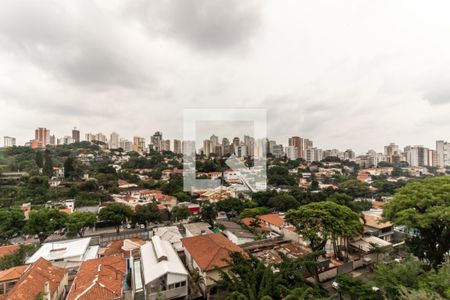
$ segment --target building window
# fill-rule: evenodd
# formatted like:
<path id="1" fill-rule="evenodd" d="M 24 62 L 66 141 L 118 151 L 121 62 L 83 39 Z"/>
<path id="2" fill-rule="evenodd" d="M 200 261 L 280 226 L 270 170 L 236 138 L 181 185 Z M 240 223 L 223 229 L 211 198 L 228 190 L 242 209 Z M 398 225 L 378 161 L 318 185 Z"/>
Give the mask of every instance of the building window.
<path id="1" fill-rule="evenodd" d="M 178 283 L 175 283 L 175 288 L 179 288 L 180 286 L 180 282 L 176 282 Z"/>
<path id="2" fill-rule="evenodd" d="M 181 286 L 186 286 L 186 281 L 182 281 L 181 284 Z"/>

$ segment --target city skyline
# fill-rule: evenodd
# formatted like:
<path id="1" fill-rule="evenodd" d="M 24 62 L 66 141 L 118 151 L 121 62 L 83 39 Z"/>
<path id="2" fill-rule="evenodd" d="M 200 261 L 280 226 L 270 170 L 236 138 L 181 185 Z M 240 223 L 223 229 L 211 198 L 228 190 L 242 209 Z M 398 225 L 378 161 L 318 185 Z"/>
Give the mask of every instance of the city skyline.
<path id="1" fill-rule="evenodd" d="M 313 137 L 316 144 L 322 147 L 351 148 L 360 153 L 370 148 L 381 149 L 387 141 L 395 141 L 402 145 L 422 144 L 431 147 L 437 139 L 447 139 L 450 126 L 448 115 L 450 100 L 446 79 L 448 64 L 442 63 L 450 58 L 450 44 L 443 38 L 450 23 L 444 13 L 449 4 L 445 2 L 431 6 L 417 1 L 390 3 L 356 2 L 349 8 L 339 3 L 310 3 L 306 5 L 292 0 L 278 6 L 275 1 L 226 2 L 196 1 L 204 14 L 200 17 L 194 7 L 179 1 L 157 3 L 117 1 L 113 4 L 77 2 L 69 3 L 45 1 L 40 6 L 26 1 L 6 1 L 0 13 L 0 103 L 2 110 L 0 121 L 0 136 L 16 136 L 18 144 L 27 141 L 29 128 L 44 126 L 57 129 L 57 136 L 70 131 L 73 124 L 79 124 L 81 131 L 94 128 L 99 132 L 117 131 L 124 136 L 145 136 L 159 128 L 171 137 L 181 137 L 183 109 L 195 107 L 264 108 L 268 110 L 268 136 L 283 141 L 296 134 Z M 403 15 L 402 22 L 398 22 L 398 15 Z"/>

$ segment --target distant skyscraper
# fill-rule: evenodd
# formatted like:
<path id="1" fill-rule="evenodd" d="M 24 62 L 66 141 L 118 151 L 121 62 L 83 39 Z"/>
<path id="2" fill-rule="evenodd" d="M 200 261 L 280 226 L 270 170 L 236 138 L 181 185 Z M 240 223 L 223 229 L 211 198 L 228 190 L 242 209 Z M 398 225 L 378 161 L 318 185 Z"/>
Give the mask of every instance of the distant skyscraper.
<path id="1" fill-rule="evenodd" d="M 133 146 L 132 142 L 126 139 L 122 138 L 121 138 L 119 142 L 119 147 L 116 147 L 118 148 L 122 148 L 124 152 L 126 152 L 127 153 L 132 151 L 133 150 Z M 117 148 L 112 148 L 112 149 L 116 149 Z"/>
<path id="2" fill-rule="evenodd" d="M 118 133 L 114 132 L 110 134 L 109 148 L 112 149 L 118 149 L 120 146 L 120 138 Z"/>
<path id="3" fill-rule="evenodd" d="M 217 154 L 219 154 L 216 152 L 216 148 L 219 144 L 218 140 L 218 136 L 217 136 L 213 134 L 210 138 L 211 146 L 211 152 Z"/>
<path id="4" fill-rule="evenodd" d="M 74 127 L 74 129 L 72 131 L 72 137 L 75 143 L 79 143 L 80 141 L 80 131 L 76 129 L 78 128 Z"/>
<path id="5" fill-rule="evenodd" d="M 151 138 L 151 143 L 153 146 L 153 150 L 159 152 L 163 151 L 162 150 L 162 145 L 163 137 L 161 132 L 157 131 Z"/>
<path id="6" fill-rule="evenodd" d="M 165 140 L 163 140 L 162 143 L 162 151 L 171 151 L 171 147 L 170 144 L 171 144 L 169 139 Z"/>
<path id="7" fill-rule="evenodd" d="M 132 144 L 133 151 L 141 153 L 143 153 L 145 149 L 145 138 L 137 136 L 133 137 L 133 146 Z"/>
<path id="8" fill-rule="evenodd" d="M 298 150 L 296 146 L 292 145 L 291 145 L 287 147 L 286 152 L 287 158 L 290 160 L 295 160 L 300 157 L 298 155 Z"/>
<path id="9" fill-rule="evenodd" d="M 444 168 L 445 167 L 450 166 L 450 143 L 445 141 L 439 140 L 440 141 L 436 141 L 436 166 L 440 168 Z"/>
<path id="10" fill-rule="evenodd" d="M 8 136 L 4 136 L 4 147 L 6 148 L 16 146 L 16 138 Z"/>
<path id="11" fill-rule="evenodd" d="M 49 144 L 53 146 L 56 145 L 56 139 L 55 135 L 50 135 L 50 139 Z"/>
<path id="12" fill-rule="evenodd" d="M 240 145 L 240 141 L 239 137 L 234 137 L 233 139 L 233 143 L 232 143 L 234 147 L 236 147 Z"/>
<path id="13" fill-rule="evenodd" d="M 297 152 L 295 160 L 297 158 L 304 158 L 303 138 L 296 136 L 292 136 L 294 137 L 289 138 L 288 143 L 289 146 L 292 146 L 296 148 L 295 152 L 296 151 Z M 293 147 L 288 150 L 290 151 L 294 151 Z M 290 153 L 287 153 L 288 157 L 290 156 Z M 291 157 L 293 157 L 292 154 Z"/>
<path id="14" fill-rule="evenodd" d="M 33 148 L 44 148 L 47 146 L 46 145 L 50 144 L 50 130 L 49 130 L 45 128 L 37 128 L 35 131 L 35 143 L 32 143 Z"/>
<path id="15" fill-rule="evenodd" d="M 105 135 L 102 133 L 98 133 L 96 136 L 95 140 L 103 143 L 106 143 L 107 141 L 106 135 Z"/>
<path id="16" fill-rule="evenodd" d="M 95 134 L 94 134 L 89 133 L 85 134 L 85 140 L 89 142 L 92 142 L 96 140 L 96 138 Z"/>
<path id="17" fill-rule="evenodd" d="M 182 144 L 180 140 L 176 139 L 174 139 L 173 144 L 174 150 L 173 152 L 177 154 L 181 154 L 182 152 Z"/>
<path id="18" fill-rule="evenodd" d="M 436 152 L 420 145 L 415 145 L 417 146 L 406 146 L 404 150 L 405 154 L 406 160 L 410 166 L 416 167 L 431 166 L 436 163 Z"/>
<path id="19" fill-rule="evenodd" d="M 349 160 L 353 160 L 355 157 L 355 152 L 353 150 L 349 149 L 347 149 L 344 153 L 344 159 Z"/>
<path id="20" fill-rule="evenodd" d="M 203 154 L 207 157 L 209 157 L 211 153 L 211 141 L 209 140 L 204 140 L 203 143 Z"/>
<path id="21" fill-rule="evenodd" d="M 231 154 L 230 142 L 229 142 L 228 138 L 223 138 L 222 141 L 223 155 L 226 155 Z"/>

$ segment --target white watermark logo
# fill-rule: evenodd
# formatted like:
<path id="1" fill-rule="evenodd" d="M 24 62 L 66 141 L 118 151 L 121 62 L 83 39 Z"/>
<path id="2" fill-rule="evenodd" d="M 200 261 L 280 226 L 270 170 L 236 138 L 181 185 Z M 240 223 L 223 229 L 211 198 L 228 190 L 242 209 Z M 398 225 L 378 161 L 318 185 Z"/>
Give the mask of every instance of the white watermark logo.
<path id="1" fill-rule="evenodd" d="M 196 157 L 197 153 L 196 144 L 196 124 L 200 121 L 211 121 L 209 122 L 222 121 L 238 124 L 243 121 L 251 122 L 253 128 L 252 147 L 237 145 L 232 149 L 226 163 L 229 168 L 228 172 L 232 172 L 235 177 L 239 179 L 244 189 L 254 192 L 266 190 L 267 182 L 266 163 L 267 141 L 267 113 L 265 109 L 209 109 L 201 108 L 197 109 L 185 109 L 183 117 L 183 187 L 184 191 L 191 192 L 195 190 L 215 189 L 221 186 L 221 179 L 198 179 L 196 175 Z M 245 160 L 254 162 L 251 167 L 246 166 L 244 162 Z"/>

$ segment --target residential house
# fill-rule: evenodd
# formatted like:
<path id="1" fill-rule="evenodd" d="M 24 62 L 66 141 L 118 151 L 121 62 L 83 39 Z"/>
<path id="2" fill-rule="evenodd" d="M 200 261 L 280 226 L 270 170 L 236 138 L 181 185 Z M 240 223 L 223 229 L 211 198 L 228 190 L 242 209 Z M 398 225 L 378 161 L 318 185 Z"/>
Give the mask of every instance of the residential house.
<path id="1" fill-rule="evenodd" d="M 225 236 L 236 245 L 239 245 L 254 241 L 254 240 L 256 236 L 249 231 L 245 229 L 244 229 L 238 224 L 234 222 L 228 221 L 218 221 L 219 226 L 223 226 L 223 230 L 222 231 Z"/>
<path id="2" fill-rule="evenodd" d="M 195 222 L 197 223 L 193 223 L 183 224 L 186 234 L 186 237 L 196 236 L 201 235 L 213 233 L 209 228 L 211 226 L 207 223 L 203 222 Z"/>
<path id="3" fill-rule="evenodd" d="M 65 240 L 45 243 L 26 261 L 27 264 L 31 264 L 39 260 L 39 258 L 44 258 L 52 263 L 56 266 L 71 269 L 77 269 L 82 263 L 82 262 L 88 259 L 92 259 L 97 257 L 99 246 L 90 246 L 91 238 L 82 238 L 80 239 Z"/>
<path id="4" fill-rule="evenodd" d="M 19 250 L 20 249 L 20 245 L 16 244 L 14 245 L 10 245 L 0 246 L 0 259 L 5 257 L 6 256 L 13 254 Z"/>
<path id="5" fill-rule="evenodd" d="M 135 286 L 141 286 L 144 288 L 140 291 L 135 289 L 135 295 L 141 298 L 143 293 L 146 299 L 154 300 L 161 296 L 165 299 L 187 299 L 188 295 L 188 284 L 189 274 L 169 241 L 161 240 L 159 236 L 152 236 L 151 241 L 141 246 L 141 258 L 140 265 L 141 269 L 134 273 L 134 278 Z M 135 284 L 138 280 L 143 280 L 143 284 Z"/>
<path id="6" fill-rule="evenodd" d="M 139 238 L 132 237 L 125 239 L 112 241 L 104 248 L 100 248 L 98 254 L 100 256 L 107 256 L 118 255 L 123 257 L 138 256 L 140 251 L 140 247 L 146 242 Z"/>
<path id="7" fill-rule="evenodd" d="M 123 295 L 123 285 L 126 274 L 126 260 L 122 256 L 116 255 L 111 256 L 106 256 L 99 258 L 86 260 L 81 265 L 76 277 L 73 282 L 66 300 L 87 300 L 91 299 L 100 300 L 121 299 Z"/>
<path id="8" fill-rule="evenodd" d="M 66 269 L 57 267 L 50 262 L 43 258 L 38 258 L 32 265 L 27 268 L 11 290 L 4 296 L 9 300 L 25 300 L 36 299 L 42 295 L 42 299 L 57 300 L 62 299 L 67 290 L 68 282 L 68 272 Z"/>
<path id="9" fill-rule="evenodd" d="M 183 252 L 184 250 L 181 240 L 183 236 L 182 235 L 179 230 L 177 226 L 166 226 L 164 227 L 157 227 L 153 229 L 153 235 L 155 236 L 159 236 L 161 240 L 169 242 L 172 246 L 177 252 Z"/>
<path id="10" fill-rule="evenodd" d="M 24 272 L 29 266 L 27 265 L 22 265 L 14 267 L 1 271 L 0 272 L 0 300 L 5 295 L 13 288 Z"/>
<path id="11" fill-rule="evenodd" d="M 262 225 L 280 234 L 283 234 L 283 229 L 285 226 L 285 220 L 279 214 L 273 213 L 272 214 L 260 215 L 259 218 L 261 221 L 261 225 Z"/>
<path id="12" fill-rule="evenodd" d="M 382 214 L 383 209 L 371 209 L 368 211 L 363 211 L 362 216 L 364 223 L 364 232 L 367 234 L 378 237 L 386 241 L 391 241 L 394 233 L 393 224 L 388 221 L 383 221 Z"/>
<path id="13" fill-rule="evenodd" d="M 232 242 L 223 235 L 219 233 L 214 233 L 212 234 L 208 234 L 183 238 L 182 240 L 185 250 L 186 260 L 189 270 L 198 270 L 199 274 L 203 278 L 203 282 L 200 286 L 204 294 L 207 295 L 211 286 L 215 284 L 215 280 L 220 279 L 220 273 L 215 267 L 226 270 L 229 264 L 228 261 L 231 259 L 230 254 L 235 252 L 239 252 L 245 255 L 245 251 L 237 245 Z"/>

